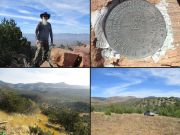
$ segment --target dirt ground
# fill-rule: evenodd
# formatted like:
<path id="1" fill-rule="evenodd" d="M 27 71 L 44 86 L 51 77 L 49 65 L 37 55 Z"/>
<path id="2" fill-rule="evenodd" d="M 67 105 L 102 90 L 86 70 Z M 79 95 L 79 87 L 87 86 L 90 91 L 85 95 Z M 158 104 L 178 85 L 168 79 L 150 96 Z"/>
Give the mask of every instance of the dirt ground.
<path id="1" fill-rule="evenodd" d="M 180 118 L 174 118 L 162 116 L 153 116 L 155 117 L 149 116 L 145 116 L 142 114 L 118 114 L 104 115 L 104 113 L 97 112 L 93 112 L 91 115 L 91 135 L 180 135 Z"/>

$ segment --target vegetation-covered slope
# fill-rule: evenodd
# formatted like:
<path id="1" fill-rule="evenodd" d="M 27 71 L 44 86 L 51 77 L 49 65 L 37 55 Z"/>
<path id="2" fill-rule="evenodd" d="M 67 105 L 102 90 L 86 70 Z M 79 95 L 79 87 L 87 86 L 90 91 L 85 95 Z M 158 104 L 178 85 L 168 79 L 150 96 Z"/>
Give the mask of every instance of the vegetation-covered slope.
<path id="1" fill-rule="evenodd" d="M 9 89 L 0 88 L 0 109 L 1 109 L 8 112 L 26 113 L 30 113 L 34 112 L 37 108 L 36 103 L 31 100 L 23 97 L 19 94 L 16 92 Z"/>
<path id="2" fill-rule="evenodd" d="M 115 102 L 107 104 L 107 101 L 106 104 L 102 103 L 102 101 L 100 101 L 101 103 L 100 105 L 97 101 L 92 104 L 92 111 L 103 111 L 107 114 L 111 114 L 111 112 L 123 114 L 121 113 L 142 113 L 146 111 L 152 111 L 160 115 L 178 117 L 180 117 L 180 99 L 178 98 L 172 97 L 166 98 L 168 97 L 147 97 L 149 98 L 137 99 L 137 98 L 133 100 L 131 99 L 128 100 L 124 102 L 119 102 L 115 103 Z"/>
<path id="3" fill-rule="evenodd" d="M 22 113 L 35 115 L 39 112 L 41 116 L 47 117 L 47 121 L 42 123 L 41 122 L 42 120 L 40 119 L 32 124 L 30 126 L 28 123 L 28 120 L 23 122 L 27 122 L 27 123 L 24 125 L 29 125 L 28 129 L 29 128 L 28 132 L 31 132 L 35 134 L 38 132 L 43 134 L 41 135 L 51 135 L 51 132 L 47 132 L 43 131 L 44 127 L 47 127 L 47 129 L 54 129 L 57 133 L 61 133 L 63 131 L 61 127 L 63 127 L 66 132 L 75 135 L 89 135 L 90 133 L 90 123 L 89 104 L 85 102 L 72 102 L 76 100 L 72 100 L 71 105 L 66 102 L 60 102 L 61 100 L 57 98 L 53 98 L 53 103 L 47 96 L 45 99 L 45 96 L 42 91 L 38 91 L 38 94 L 31 91 L 26 92 L 22 90 L 17 90 L 10 88 L 2 88 L 1 86 L 0 91 L 0 110 L 3 111 L 10 112 L 9 116 L 11 116 L 11 113 L 16 113 L 20 115 L 22 115 Z M 2 119 L 4 120 L 9 122 L 9 119 Z M 56 97 L 61 93 L 57 93 Z M 14 134 L 18 135 L 18 132 Z M 27 120 L 29 116 L 27 115 Z M 56 105 L 55 101 L 57 101 Z M 2 120 L 1 118 L 0 121 Z M 1 132 L 1 127 L 0 130 Z M 37 134 L 40 135 L 42 134 Z"/>
<path id="4" fill-rule="evenodd" d="M 15 84 L 8 83 L 1 81 L 0 82 L 0 88 L 3 88 L 12 89 L 17 92 L 23 97 L 30 99 L 34 101 L 40 105 L 45 107 L 50 106 L 61 108 L 68 108 L 72 109 L 76 111 L 83 112 L 89 112 L 90 105 L 90 99 L 89 101 L 90 94 L 89 90 L 87 87 L 75 85 L 70 85 L 62 82 L 60 83 L 40 83 L 22 84 L 23 83 Z"/>

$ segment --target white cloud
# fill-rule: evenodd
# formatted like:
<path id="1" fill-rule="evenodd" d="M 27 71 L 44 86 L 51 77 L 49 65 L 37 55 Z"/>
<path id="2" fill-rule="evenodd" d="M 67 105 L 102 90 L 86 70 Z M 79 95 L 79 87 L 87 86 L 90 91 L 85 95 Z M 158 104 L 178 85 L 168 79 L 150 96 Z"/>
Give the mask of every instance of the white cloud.
<path id="1" fill-rule="evenodd" d="M 112 76 L 118 78 L 120 78 L 124 80 L 128 80 L 133 81 L 131 80 L 135 80 L 139 79 L 138 80 L 142 79 L 143 80 L 147 78 L 147 74 L 144 74 L 147 72 L 145 72 L 146 70 L 138 68 L 133 68 L 135 69 L 126 69 L 126 71 L 125 73 L 124 69 L 115 69 L 112 71 L 105 70 L 104 75 L 108 76 Z"/>
<path id="2" fill-rule="evenodd" d="M 89 69 L 87 68 L 67 68 L 51 69 L 47 68 L 37 69 L 34 68 L 30 69 L 8 69 L 2 68 L 0 71 L 1 77 L 0 75 L 0 80 L 7 82 L 14 83 L 31 83 L 40 82 L 53 83 L 64 82 L 69 84 L 78 85 L 84 85 L 89 86 L 90 80 Z"/>
<path id="3" fill-rule="evenodd" d="M 81 18 L 85 16 L 87 16 L 85 18 L 90 15 L 89 6 L 89 0 L 39 0 L 30 0 L 32 1 L 27 0 L 19 1 L 1 0 L 0 3 L 0 11 L 1 15 L 0 16 L 6 17 L 17 18 L 34 21 L 40 21 L 39 14 L 42 12 L 46 11 L 50 13 L 52 17 L 51 17 L 50 21 L 54 24 L 59 26 L 59 30 L 57 29 L 54 30 L 55 33 L 59 33 L 61 31 L 61 27 L 63 27 L 67 28 L 67 32 L 71 30 L 71 28 L 74 33 L 89 33 L 89 27 L 90 24 L 85 21 L 84 19 L 79 19 Z M 18 12 L 7 12 L 14 10 L 15 10 Z M 30 10 L 35 9 L 35 12 Z M 62 32 L 66 34 L 66 31 Z M 27 31 L 24 33 L 28 33 Z M 26 29 L 26 28 L 27 27 L 23 28 Z"/>
<path id="4" fill-rule="evenodd" d="M 10 17 L 23 19 L 35 21 L 41 21 L 41 19 L 37 17 L 28 16 L 22 15 L 18 15 L 7 13 L 0 13 L 0 16 L 3 16 Z M 58 24 L 63 24 L 70 25 L 74 25 L 72 23 L 68 22 L 58 21 L 54 20 L 50 20 L 50 22 Z"/>
<path id="5" fill-rule="evenodd" d="M 155 78 L 160 78 L 163 82 L 164 80 L 165 84 L 170 85 L 178 85 L 179 87 L 180 83 L 180 69 L 170 68 L 153 68 L 141 69 L 138 68 L 134 69 L 129 69 L 129 70 L 125 72 L 123 70 L 122 72 L 120 71 L 124 69 L 115 70 L 110 72 L 105 72 L 104 74 L 108 76 L 112 76 L 117 78 L 121 78 L 123 80 L 132 81 L 138 79 L 142 80 L 143 81 L 147 79 L 152 77 Z"/>
<path id="6" fill-rule="evenodd" d="M 31 0 L 34 2 L 38 3 L 51 10 L 58 14 L 62 12 L 75 12 L 82 13 L 79 15 L 89 14 L 89 2 L 90 4 L 89 0 L 63 0 L 59 1 L 61 0 L 49 0 L 43 1 L 45 0 L 41 0 L 35 1 L 37 0 Z"/>
<path id="7" fill-rule="evenodd" d="M 172 96 L 176 97 L 180 97 L 180 91 L 178 88 L 180 85 L 180 69 L 178 68 L 130 68 L 128 69 L 119 68 L 111 70 L 107 69 L 105 69 L 101 70 L 101 74 L 105 75 L 105 79 L 109 77 L 110 77 L 117 82 L 119 81 L 119 84 L 111 82 L 109 83 L 107 87 L 101 87 L 99 86 L 99 88 L 95 89 L 96 91 L 95 95 L 99 95 L 103 97 L 120 96 L 127 96 L 146 97 L 150 96 L 163 97 L 168 97 Z"/>
<path id="8" fill-rule="evenodd" d="M 164 68 L 159 69 L 155 68 L 157 69 L 152 69 L 148 71 L 153 75 L 153 76 L 165 79 L 166 84 L 169 85 L 178 85 L 179 87 L 180 83 L 180 69 L 170 68 L 166 68 L 162 69 Z"/>
<path id="9" fill-rule="evenodd" d="M 180 91 L 178 90 L 173 90 L 165 91 L 162 89 L 163 90 L 159 89 L 155 89 L 143 88 L 142 89 L 127 91 L 125 91 L 114 93 L 114 96 L 133 96 L 137 97 L 142 98 L 150 96 L 161 97 L 169 97 L 173 96 L 176 97 L 180 97 Z"/>
<path id="10" fill-rule="evenodd" d="M 142 81 L 140 80 L 136 80 L 136 81 L 125 83 L 121 83 L 117 85 L 112 86 L 114 87 L 105 88 L 104 92 L 103 93 L 104 96 L 109 96 L 109 97 L 117 95 L 116 96 L 120 95 L 118 94 L 120 93 L 127 90 L 128 89 L 130 89 L 128 88 L 134 85 L 136 85 L 142 83 Z"/>
<path id="11" fill-rule="evenodd" d="M 26 10 L 18 9 L 19 14 L 20 13 L 26 14 L 30 14 L 32 13 Z"/>
<path id="12" fill-rule="evenodd" d="M 9 13 L 0 13 L 0 16 L 6 17 L 10 17 L 23 19 L 35 21 L 40 21 L 40 18 L 33 17 L 29 16 L 17 15 Z"/>
<path id="13" fill-rule="evenodd" d="M 99 88 L 98 86 L 92 86 L 91 84 L 91 90 L 95 90 Z"/>

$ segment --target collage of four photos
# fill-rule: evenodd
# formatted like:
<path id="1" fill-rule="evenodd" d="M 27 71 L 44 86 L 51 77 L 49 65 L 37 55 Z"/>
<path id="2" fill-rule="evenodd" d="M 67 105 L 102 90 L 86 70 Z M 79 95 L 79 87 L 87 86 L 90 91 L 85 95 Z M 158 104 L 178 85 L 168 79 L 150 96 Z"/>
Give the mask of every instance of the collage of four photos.
<path id="1" fill-rule="evenodd" d="M 67 0 L 0 0 L 0 135 L 180 135 L 180 24 L 180 0 Z"/>

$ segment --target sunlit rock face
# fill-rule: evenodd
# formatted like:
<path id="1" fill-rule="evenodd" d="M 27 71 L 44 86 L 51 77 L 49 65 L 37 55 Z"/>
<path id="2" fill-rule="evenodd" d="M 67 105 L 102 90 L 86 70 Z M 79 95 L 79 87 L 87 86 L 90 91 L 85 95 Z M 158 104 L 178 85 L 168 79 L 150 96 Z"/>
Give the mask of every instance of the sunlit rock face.
<path id="1" fill-rule="evenodd" d="M 82 46 L 77 46 L 73 47 L 70 49 L 69 50 L 60 48 L 52 48 L 50 52 L 50 56 L 49 61 L 45 61 L 41 66 L 42 67 L 90 67 L 90 46 L 88 45 L 80 45 Z"/>

